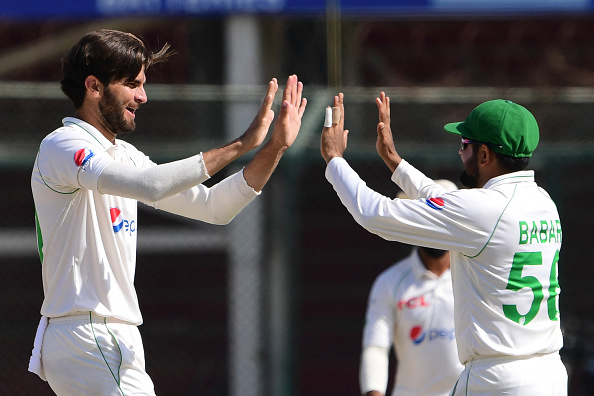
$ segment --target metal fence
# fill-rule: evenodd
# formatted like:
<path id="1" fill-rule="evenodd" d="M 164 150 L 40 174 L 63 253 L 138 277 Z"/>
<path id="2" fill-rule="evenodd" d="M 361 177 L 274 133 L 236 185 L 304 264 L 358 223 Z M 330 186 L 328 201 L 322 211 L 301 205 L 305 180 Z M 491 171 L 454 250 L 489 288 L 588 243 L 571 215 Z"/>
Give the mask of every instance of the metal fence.
<path id="1" fill-rule="evenodd" d="M 324 162 L 319 153 L 319 137 L 325 109 L 336 92 L 320 87 L 304 87 L 309 102 L 299 138 L 289 150 L 261 196 L 228 226 L 210 226 L 140 206 L 136 286 L 145 322 L 140 328 L 144 340 L 148 369 L 159 395 L 309 395 L 322 393 L 357 396 L 360 341 L 367 295 L 375 276 L 388 265 L 407 255 L 411 247 L 373 237 L 354 223 L 324 178 Z M 350 131 L 346 158 L 372 187 L 389 196 L 397 194 L 387 169 L 375 152 L 377 113 L 374 98 L 383 89 L 391 97 L 393 126 L 400 154 L 431 177 L 457 180 L 461 167 L 455 138 L 441 129 L 446 122 L 463 120 L 472 108 L 486 99 L 507 98 L 527 106 L 535 115 L 541 127 L 541 142 L 531 162 L 539 184 L 549 191 L 559 207 L 565 235 L 560 264 L 561 302 L 566 344 L 562 354 L 571 374 L 571 395 L 585 395 L 593 387 L 594 369 L 594 317 L 589 250 L 594 213 L 589 204 L 594 176 L 594 89 L 403 88 L 346 88 L 346 124 Z M 3 214 L 0 229 L 1 310 L 0 345 L 5 354 L 0 365 L 0 395 L 51 395 L 48 385 L 26 371 L 43 296 L 34 227 L 29 175 L 40 140 L 73 111 L 55 83 L 0 83 L 0 170 Z M 230 125 L 249 125 L 251 118 L 233 111 L 242 105 L 257 109 L 266 87 L 249 87 L 149 85 L 149 102 L 137 114 L 137 131 L 125 138 L 158 163 L 182 158 L 213 148 L 243 131 L 229 131 Z"/>

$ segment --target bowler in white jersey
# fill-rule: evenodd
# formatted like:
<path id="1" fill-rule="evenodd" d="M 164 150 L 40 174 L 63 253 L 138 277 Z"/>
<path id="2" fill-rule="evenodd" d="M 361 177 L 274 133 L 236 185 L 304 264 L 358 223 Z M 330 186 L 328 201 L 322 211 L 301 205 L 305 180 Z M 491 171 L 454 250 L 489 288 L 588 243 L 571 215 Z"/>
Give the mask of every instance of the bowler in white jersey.
<path id="1" fill-rule="evenodd" d="M 342 157 L 346 147 L 348 131 L 344 129 L 344 97 L 342 93 L 335 97 L 333 107 L 340 111 L 340 121 L 322 129 L 321 152 L 327 163 L 326 176 L 344 205 L 358 223 L 368 230 L 384 238 L 414 245 L 450 250 L 454 301 L 455 329 L 459 360 L 465 367 L 453 391 L 452 395 L 540 395 L 563 396 L 567 394 L 567 373 L 559 355 L 563 342 L 560 324 L 559 303 L 558 262 L 562 239 L 562 229 L 556 205 L 545 191 L 536 184 L 533 171 L 525 169 L 539 139 L 538 125 L 532 114 L 522 106 L 505 100 L 493 100 L 480 104 L 469 115 L 465 121 L 447 124 L 444 129 L 463 138 L 459 151 L 464 167 L 460 181 L 470 189 L 447 192 L 399 156 L 391 132 L 389 98 L 382 92 L 376 100 L 379 111 L 376 146 L 380 156 L 393 173 L 392 179 L 412 200 L 390 199 L 370 189 Z"/>
<path id="2" fill-rule="evenodd" d="M 366 396 L 382 396 L 387 394 L 389 355 L 389 351 L 392 345 L 396 356 L 396 373 L 391 396 L 447 396 L 451 390 L 463 368 L 458 359 L 454 326 L 454 309 L 449 256 L 449 251 L 420 247 L 413 249 L 411 254 L 383 271 L 375 280 L 369 298 L 363 335 L 363 347 L 360 371 L 360 383 L 361 393 Z"/>
<path id="3" fill-rule="evenodd" d="M 133 146 L 118 138 L 119 134 L 134 131 L 136 112 L 147 99 L 145 90 L 146 72 L 152 64 L 165 61 L 171 53 L 167 44 L 157 53 L 150 51 L 143 41 L 131 34 L 112 30 L 99 30 L 87 34 L 77 42 L 63 60 L 62 90 L 74 103 L 75 116 L 65 118 L 62 126 L 51 133 L 42 141 L 32 172 L 31 186 L 35 205 L 39 252 L 41 260 L 44 298 L 41 310 L 42 317 L 35 340 L 29 370 L 46 380 L 57 395 L 155 395 L 154 386 L 145 369 L 143 344 L 137 328 L 142 319 L 134 286 L 136 264 L 137 208 L 138 201 L 162 210 L 213 224 L 226 224 L 258 195 L 269 179 L 286 149 L 291 146 L 299 131 L 307 101 L 302 96 L 303 84 L 293 75 L 288 78 L 279 115 L 270 138 L 243 169 L 209 188 L 201 184 L 229 163 L 262 144 L 274 119 L 274 113 L 271 108 L 278 86 L 276 79 L 271 80 L 260 110 L 245 133 L 226 145 L 179 161 L 158 165 Z"/>

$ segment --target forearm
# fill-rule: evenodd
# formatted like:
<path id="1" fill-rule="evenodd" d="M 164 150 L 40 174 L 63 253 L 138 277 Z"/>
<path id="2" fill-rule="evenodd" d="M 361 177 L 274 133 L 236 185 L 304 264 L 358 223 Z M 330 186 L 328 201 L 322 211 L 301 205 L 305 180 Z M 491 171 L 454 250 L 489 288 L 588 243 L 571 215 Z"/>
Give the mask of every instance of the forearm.
<path id="1" fill-rule="evenodd" d="M 398 168 L 398 171 L 394 171 L 391 180 L 395 183 L 412 199 L 427 198 L 440 196 L 447 192 L 444 187 L 441 186 L 425 175 L 405 160 L 401 160 L 402 166 Z"/>
<path id="2" fill-rule="evenodd" d="M 270 178 L 287 148 L 286 146 L 278 145 L 270 141 L 256 153 L 254 157 L 246 166 L 243 173 L 247 184 L 256 191 L 261 191 Z"/>
<path id="3" fill-rule="evenodd" d="M 212 176 L 218 172 L 226 166 L 246 153 L 251 149 L 239 138 L 221 147 L 207 151 L 208 152 L 203 153 L 203 160 L 207 171 L 210 176 Z"/>
<path id="4" fill-rule="evenodd" d="M 188 189 L 201 183 L 208 179 L 209 175 L 205 167 L 202 155 L 198 155 L 186 159 L 160 165 L 156 165 L 145 169 L 139 169 L 132 166 L 116 162 L 109 164 L 103 171 L 97 181 L 97 188 L 100 193 L 135 199 L 145 202 L 154 202 Z"/>
<path id="5" fill-rule="evenodd" d="M 389 349 L 387 348 L 372 346 L 368 346 L 363 349 L 361 356 L 360 375 L 360 390 L 363 395 L 382 396 L 385 394 L 388 382 L 389 360 Z"/>
<path id="6" fill-rule="evenodd" d="M 248 186 L 241 171 L 240 171 L 226 178 L 210 188 L 200 185 L 172 196 L 151 204 L 155 208 L 193 219 L 203 221 L 212 224 L 222 225 L 228 223 L 246 206 L 259 194 Z"/>

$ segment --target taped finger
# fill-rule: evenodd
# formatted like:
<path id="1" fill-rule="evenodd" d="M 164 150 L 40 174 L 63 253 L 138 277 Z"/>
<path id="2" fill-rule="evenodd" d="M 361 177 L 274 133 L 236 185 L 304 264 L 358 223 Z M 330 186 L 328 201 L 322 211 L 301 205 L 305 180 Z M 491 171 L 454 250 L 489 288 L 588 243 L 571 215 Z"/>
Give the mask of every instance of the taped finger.
<path id="1" fill-rule="evenodd" d="M 329 107 L 326 107 L 324 126 L 325 127 L 332 127 L 333 115 L 333 109 Z"/>
<path id="2" fill-rule="evenodd" d="M 341 115 L 341 111 L 340 107 L 332 107 L 332 120 L 333 124 L 339 124 Z"/>

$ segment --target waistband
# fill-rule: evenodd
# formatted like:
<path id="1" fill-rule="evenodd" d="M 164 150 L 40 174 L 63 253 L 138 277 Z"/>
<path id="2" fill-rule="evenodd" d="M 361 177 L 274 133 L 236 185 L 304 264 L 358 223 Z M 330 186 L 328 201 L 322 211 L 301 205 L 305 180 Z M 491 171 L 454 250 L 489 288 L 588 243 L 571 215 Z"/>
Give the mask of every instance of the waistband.
<path id="1" fill-rule="evenodd" d="M 136 326 L 136 325 L 130 322 L 116 318 L 112 317 L 106 317 L 98 315 L 93 312 L 89 311 L 90 312 L 78 312 L 73 314 L 57 317 L 53 317 L 49 318 L 49 324 L 68 323 L 78 322 L 79 323 L 89 323 L 91 322 L 96 324 L 113 323 L 124 324 Z"/>
<path id="2" fill-rule="evenodd" d="M 520 355 L 516 356 L 510 355 L 498 355 L 480 356 L 476 356 L 465 362 L 464 361 L 464 365 L 471 363 L 489 363 L 487 364 L 496 363 L 503 363 L 511 361 L 516 361 L 537 358 L 560 358 L 559 351 L 555 351 L 548 353 L 537 353 L 530 355 Z"/>

